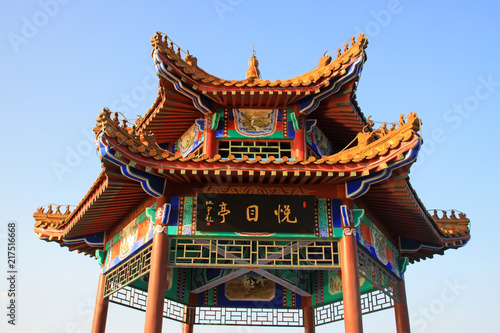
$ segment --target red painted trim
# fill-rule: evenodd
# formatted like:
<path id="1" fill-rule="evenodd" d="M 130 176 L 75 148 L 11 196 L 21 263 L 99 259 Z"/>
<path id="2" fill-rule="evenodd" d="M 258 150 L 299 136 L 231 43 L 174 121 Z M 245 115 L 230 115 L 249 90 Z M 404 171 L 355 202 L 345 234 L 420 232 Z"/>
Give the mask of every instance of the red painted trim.
<path id="1" fill-rule="evenodd" d="M 211 118 L 213 114 L 212 112 L 211 114 L 208 114 L 204 116 L 208 118 L 210 118 L 205 121 L 206 127 L 204 133 L 205 135 L 203 149 L 203 153 L 207 155 L 211 158 L 216 154 L 217 150 L 217 142 L 215 136 L 215 131 L 211 129 L 212 124 L 212 120 Z"/>

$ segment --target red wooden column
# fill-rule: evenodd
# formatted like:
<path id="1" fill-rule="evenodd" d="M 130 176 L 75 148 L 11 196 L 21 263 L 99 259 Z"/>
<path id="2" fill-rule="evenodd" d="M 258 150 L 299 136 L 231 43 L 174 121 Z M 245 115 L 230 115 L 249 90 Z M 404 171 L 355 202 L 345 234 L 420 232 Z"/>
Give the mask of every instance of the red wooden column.
<path id="1" fill-rule="evenodd" d="M 304 323 L 304 332 L 307 333 L 314 333 L 315 331 L 314 316 L 314 312 L 312 306 L 312 301 L 311 296 L 302 296 L 303 315 Z"/>
<path id="2" fill-rule="evenodd" d="M 193 333 L 194 329 L 195 317 L 195 311 L 196 307 L 198 304 L 198 294 L 193 293 L 189 293 L 189 305 L 187 309 L 186 317 L 186 321 L 187 322 L 182 325 L 182 329 L 183 333 Z"/>
<path id="3" fill-rule="evenodd" d="M 343 237 L 340 242 L 341 254 L 342 289 L 343 293 L 344 318 L 345 332 L 352 333 L 363 333 L 361 306 L 360 294 L 359 273 L 357 248 L 356 229 L 350 226 L 343 229 Z"/>
<path id="4" fill-rule="evenodd" d="M 107 316 L 109 301 L 108 297 L 104 298 L 105 280 L 105 275 L 103 275 L 101 270 L 101 273 L 99 279 L 97 294 L 91 331 L 93 333 L 104 333 L 105 331 Z"/>
<path id="5" fill-rule="evenodd" d="M 300 115 L 299 111 L 300 109 L 298 105 L 294 109 L 295 114 L 298 124 L 299 129 L 295 130 L 294 149 L 294 154 L 292 154 L 292 158 L 296 158 L 298 157 L 303 160 L 306 160 L 307 153 L 306 140 L 306 118 Z"/>
<path id="6" fill-rule="evenodd" d="M 212 125 L 212 118 L 215 114 L 216 113 L 213 113 L 205 115 L 205 131 L 204 129 L 205 137 L 205 141 L 203 149 L 203 153 L 207 155 L 211 158 L 216 154 L 217 150 L 217 144 L 215 136 L 215 131 L 211 129 Z"/>
<path id="7" fill-rule="evenodd" d="M 408 308 L 406 295 L 404 278 L 399 281 L 398 285 L 399 289 L 399 297 L 400 301 L 399 303 L 395 302 L 394 306 L 395 310 L 397 333 L 410 333 L 410 324 Z"/>
<path id="8" fill-rule="evenodd" d="M 167 266 L 169 251 L 169 239 L 167 233 L 167 225 L 162 223 L 165 206 L 165 198 L 160 198 L 157 202 L 157 211 L 155 221 L 155 232 L 152 245 L 150 274 L 148 286 L 148 294 L 146 306 L 145 325 L 144 333 L 161 333 L 162 329 L 163 314 L 164 298 L 166 286 Z"/>

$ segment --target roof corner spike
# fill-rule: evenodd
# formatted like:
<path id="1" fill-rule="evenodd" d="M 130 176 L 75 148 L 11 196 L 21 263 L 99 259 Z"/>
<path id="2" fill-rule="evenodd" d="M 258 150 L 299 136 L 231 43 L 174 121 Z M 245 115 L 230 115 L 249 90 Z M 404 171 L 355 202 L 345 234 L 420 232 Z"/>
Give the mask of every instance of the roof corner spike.
<path id="1" fill-rule="evenodd" d="M 246 73 L 247 75 L 247 79 L 253 79 L 260 78 L 260 71 L 258 68 L 259 63 L 256 57 L 256 53 L 254 47 L 254 45 L 252 45 L 252 56 L 250 60 L 249 61 L 249 68 Z"/>

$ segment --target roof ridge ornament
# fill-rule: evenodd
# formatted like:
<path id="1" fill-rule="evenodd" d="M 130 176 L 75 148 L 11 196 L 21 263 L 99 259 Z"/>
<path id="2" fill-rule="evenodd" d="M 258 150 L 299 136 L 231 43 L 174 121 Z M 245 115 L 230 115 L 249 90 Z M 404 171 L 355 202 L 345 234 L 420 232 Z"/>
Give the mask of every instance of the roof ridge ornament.
<path id="1" fill-rule="evenodd" d="M 246 73 L 247 77 L 246 76 L 247 79 L 252 81 L 257 78 L 257 79 L 260 78 L 260 71 L 258 68 L 259 63 L 256 57 L 256 52 L 254 48 L 254 45 L 252 45 L 252 55 L 250 60 L 249 61 L 249 68 Z"/>

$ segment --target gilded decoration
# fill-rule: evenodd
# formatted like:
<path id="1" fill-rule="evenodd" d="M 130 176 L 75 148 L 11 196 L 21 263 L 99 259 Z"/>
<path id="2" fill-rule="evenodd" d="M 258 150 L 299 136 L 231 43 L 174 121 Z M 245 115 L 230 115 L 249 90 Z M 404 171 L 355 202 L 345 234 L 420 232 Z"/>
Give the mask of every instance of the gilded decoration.
<path id="1" fill-rule="evenodd" d="M 438 216 L 438 210 L 433 210 L 433 214 L 432 217 L 439 227 L 442 232 L 448 237 L 465 235 L 470 233 L 469 225 L 470 221 L 464 213 L 453 210 L 449 211 L 443 210 L 441 212 L 441 216 L 442 217 Z M 450 213 L 450 216 L 447 214 Z"/>
<path id="2" fill-rule="evenodd" d="M 178 141 L 178 145 L 181 153 L 183 157 L 188 155 L 195 150 L 202 144 L 203 140 L 203 131 L 199 124 L 195 123 L 186 131 Z"/>
<path id="3" fill-rule="evenodd" d="M 272 135 L 276 130 L 278 111 L 277 109 L 260 110 L 256 109 L 233 109 L 236 130 L 240 134 L 249 137 L 259 137 Z"/>
<path id="4" fill-rule="evenodd" d="M 368 125 L 364 127 L 363 131 L 359 133 L 356 138 L 358 144 L 354 147 L 346 149 L 347 147 L 342 151 L 333 155 L 328 156 L 328 161 L 344 163 L 353 162 L 359 162 L 363 160 L 368 160 L 380 155 L 386 155 L 390 149 L 396 148 L 403 142 L 411 140 L 416 132 L 420 129 L 420 120 L 415 112 L 409 112 L 406 123 L 403 115 L 400 115 L 400 120 L 398 124 L 392 122 L 389 130 L 385 122 L 381 127 L 375 130 L 372 129 L 375 123 L 368 117 L 367 121 Z"/>
<path id="5" fill-rule="evenodd" d="M 112 117 L 111 112 L 108 108 L 104 108 L 96 119 L 97 123 L 93 130 L 98 137 L 101 133 L 103 133 L 112 138 L 116 139 L 120 145 L 126 146 L 133 153 L 139 153 L 146 157 L 153 157 L 156 159 L 165 159 L 174 155 L 173 153 L 160 147 L 157 143 L 155 134 L 151 133 L 137 133 L 135 125 L 131 126 L 127 126 L 128 120 L 124 118 L 121 125 L 120 123 L 118 113 L 114 112 Z"/>
<path id="6" fill-rule="evenodd" d="M 57 229 L 63 226 L 66 218 L 71 214 L 70 205 L 65 206 L 64 212 L 61 211 L 62 204 L 55 207 L 51 204 L 45 207 L 39 207 L 33 215 L 36 221 L 35 226 L 37 228 L 48 228 L 48 227 Z"/>

